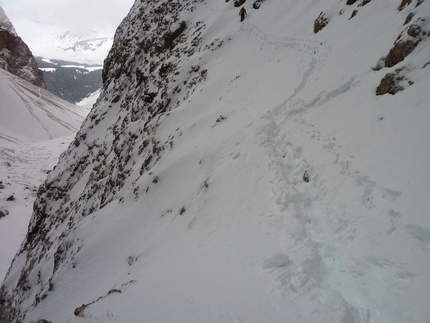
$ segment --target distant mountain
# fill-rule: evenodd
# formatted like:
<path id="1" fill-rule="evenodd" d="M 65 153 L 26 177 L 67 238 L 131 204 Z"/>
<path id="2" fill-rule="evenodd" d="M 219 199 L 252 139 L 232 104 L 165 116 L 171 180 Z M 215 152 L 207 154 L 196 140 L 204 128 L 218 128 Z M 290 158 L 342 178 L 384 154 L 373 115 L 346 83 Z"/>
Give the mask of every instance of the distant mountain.
<path id="1" fill-rule="evenodd" d="M 29 45 L 38 56 L 59 58 L 66 60 L 84 62 L 90 64 L 101 64 L 106 57 L 108 52 L 112 45 L 113 41 L 113 33 L 106 31 L 106 27 L 100 26 L 95 26 L 84 31 L 78 31 L 66 30 L 60 26 L 56 25 L 45 24 L 38 22 L 30 22 L 35 24 L 35 29 L 44 31 L 30 35 L 26 35 L 29 40 Z"/>
<path id="2" fill-rule="evenodd" d="M 112 46 L 113 37 L 104 37 L 94 33 L 86 34 L 79 34 L 68 31 L 63 34 L 58 36 L 58 39 L 61 39 L 62 43 L 61 48 L 65 51 L 71 51 L 75 52 L 86 51 L 94 51 L 107 45 Z"/>
<path id="3" fill-rule="evenodd" d="M 28 47 L 18 35 L 9 19 L 2 8 L 0 6 L 0 68 L 20 77 L 25 80 L 39 87 L 46 88 L 46 85 L 43 79 L 43 75 L 33 57 L 32 53 Z"/>
<path id="4" fill-rule="evenodd" d="M 89 64 L 65 61 L 64 60 L 48 59 L 40 57 L 36 57 L 37 64 L 43 72 L 43 76 L 48 89 L 54 94 L 71 103 L 79 102 L 89 94 L 94 92 L 102 87 L 102 66 Z"/>

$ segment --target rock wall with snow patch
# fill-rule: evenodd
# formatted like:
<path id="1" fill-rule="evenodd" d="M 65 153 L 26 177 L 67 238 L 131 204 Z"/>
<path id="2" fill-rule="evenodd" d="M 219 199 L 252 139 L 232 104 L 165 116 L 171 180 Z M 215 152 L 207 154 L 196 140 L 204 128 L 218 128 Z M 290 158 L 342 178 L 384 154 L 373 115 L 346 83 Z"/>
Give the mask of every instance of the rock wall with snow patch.
<path id="1" fill-rule="evenodd" d="M 25 80 L 39 87 L 46 89 L 46 85 L 43 79 L 43 75 L 42 71 L 38 69 L 38 66 L 29 48 L 28 47 L 17 34 L 12 24 L 5 14 L 3 9 L 0 6 L 0 68 L 20 77 Z"/>

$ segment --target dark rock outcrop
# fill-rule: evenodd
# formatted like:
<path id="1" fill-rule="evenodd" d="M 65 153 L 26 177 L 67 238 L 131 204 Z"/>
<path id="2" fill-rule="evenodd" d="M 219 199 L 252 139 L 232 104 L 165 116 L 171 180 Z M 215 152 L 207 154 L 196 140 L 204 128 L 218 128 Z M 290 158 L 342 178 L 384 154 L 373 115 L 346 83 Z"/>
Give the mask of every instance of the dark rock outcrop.
<path id="1" fill-rule="evenodd" d="M 253 4 L 253 8 L 255 9 L 259 9 L 261 5 L 261 3 L 265 1 L 266 0 L 256 0 Z"/>
<path id="2" fill-rule="evenodd" d="M 406 70 L 402 69 L 397 69 L 392 73 L 387 73 L 382 79 L 379 85 L 376 90 L 376 95 L 380 95 L 389 94 L 393 95 L 405 89 L 405 87 L 409 86 L 413 84 L 413 82 L 407 79 L 408 78 L 404 75 Z"/>
<path id="3" fill-rule="evenodd" d="M 399 11 L 403 10 L 405 7 L 411 3 L 411 0 L 402 0 L 402 1 L 398 8 Z"/>
<path id="4" fill-rule="evenodd" d="M 398 37 L 393 46 L 390 50 L 386 58 L 385 63 L 385 67 L 392 67 L 404 60 L 417 46 L 424 38 L 428 37 L 427 32 L 423 30 L 422 25 L 423 27 L 424 21 L 422 18 L 418 18 L 415 22 L 404 30 Z"/>
<path id="5" fill-rule="evenodd" d="M 318 33 L 320 31 L 325 27 L 327 26 L 329 22 L 329 18 L 327 17 L 326 16 L 324 12 L 321 12 L 317 19 L 314 22 L 314 33 Z"/>
<path id="6" fill-rule="evenodd" d="M 39 70 L 38 66 L 29 48 L 16 33 L 12 25 L 6 16 L 2 8 L 0 6 L 0 68 L 1 68 L 35 85 L 45 89 L 47 88 L 43 79 L 43 74 L 41 70 Z"/>
<path id="7" fill-rule="evenodd" d="M 236 0 L 235 2 L 234 0 L 234 5 L 235 7 L 239 7 L 243 5 L 246 1 L 247 0 Z"/>

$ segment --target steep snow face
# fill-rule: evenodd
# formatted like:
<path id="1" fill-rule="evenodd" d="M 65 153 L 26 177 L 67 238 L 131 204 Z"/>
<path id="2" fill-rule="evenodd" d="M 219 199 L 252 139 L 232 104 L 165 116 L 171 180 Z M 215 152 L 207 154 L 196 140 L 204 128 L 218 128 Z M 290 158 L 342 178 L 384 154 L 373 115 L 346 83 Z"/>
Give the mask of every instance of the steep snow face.
<path id="1" fill-rule="evenodd" d="M 101 95 L 73 142 L 38 192 L 28 233 L 1 287 L 0 312 L 5 322 L 31 322 L 44 319 L 54 322 L 373 322 L 429 322 L 430 270 L 429 172 L 430 154 L 428 68 L 430 1 L 413 1 L 401 8 L 391 0 L 326 2 L 282 0 L 258 1 L 258 10 L 245 3 L 248 15 L 242 24 L 232 1 L 142 1 L 137 1 L 116 32 L 114 43 L 104 65 L 104 84 Z M 413 25 L 419 25 L 419 43 L 392 67 L 385 67 L 385 59 L 399 37 Z M 376 95 L 376 88 L 388 74 L 392 74 L 390 86 L 399 87 L 395 94 Z M 314 20 L 322 16 L 325 26 L 314 35 Z"/>
<path id="2" fill-rule="evenodd" d="M 32 55 L 31 51 L 28 47 L 17 34 L 12 24 L 1 7 L 0 8 L 0 68 L 5 70 L 39 87 L 46 88 L 46 86 L 43 80 L 43 76 L 42 71 L 39 70 L 36 62 Z"/>
<path id="3" fill-rule="evenodd" d="M 27 231 L 28 223 L 32 213 L 32 207 L 38 186 L 45 180 L 47 175 L 57 162 L 59 156 L 66 148 L 76 133 L 89 110 L 74 106 L 31 84 L 3 70 L 0 70 L 0 95 L 1 99 L 0 106 L 0 234 L 0 277 L 4 277 Z"/>

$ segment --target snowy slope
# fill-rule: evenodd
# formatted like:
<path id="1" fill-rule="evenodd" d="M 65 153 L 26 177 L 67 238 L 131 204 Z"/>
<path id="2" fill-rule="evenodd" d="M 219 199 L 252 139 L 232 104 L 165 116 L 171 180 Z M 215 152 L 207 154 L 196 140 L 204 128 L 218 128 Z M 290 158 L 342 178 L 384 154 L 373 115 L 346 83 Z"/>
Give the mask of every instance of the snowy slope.
<path id="1" fill-rule="evenodd" d="M 84 116 L 88 113 L 88 109 L 78 107 L 59 98 L 47 91 L 31 84 L 3 70 L 0 70 L 0 81 L 2 85 L 0 89 L 0 95 L 2 99 L 0 106 L 0 138 L 7 141 L 16 142 L 20 140 L 27 141 L 42 141 L 76 133 L 79 128 Z"/>
<path id="2" fill-rule="evenodd" d="M 101 89 L 98 89 L 98 90 L 94 92 L 89 94 L 83 99 L 79 102 L 78 102 L 75 104 L 81 107 L 89 110 L 91 110 L 91 109 L 96 102 L 100 95 Z"/>
<path id="3" fill-rule="evenodd" d="M 57 162 L 61 152 L 65 150 L 76 133 L 89 110 L 74 106 L 31 84 L 3 70 L 0 70 L 0 95 L 1 99 L 0 106 L 0 210 L 5 216 L 0 218 L 0 277 L 4 277 L 26 233 L 37 189 Z"/>
<path id="4" fill-rule="evenodd" d="M 3 316 L 7 322 L 32 322 L 44 319 L 54 322 L 354 322 L 428 322 L 430 318 L 430 223 L 429 216 L 430 110 L 429 35 L 430 1 L 413 1 L 399 11 L 400 0 L 361 1 L 349 6 L 343 1 L 279 0 L 263 1 L 257 11 L 247 1 L 248 18 L 240 24 L 233 2 L 175 1 L 137 1 L 117 31 L 113 47 L 105 63 L 103 92 L 70 147 L 38 192 L 29 231 L 2 286 Z M 392 67 L 379 66 L 398 38 L 409 27 L 419 25 L 419 42 L 410 54 Z M 376 88 L 389 72 L 404 89 L 394 94 L 376 95 Z M 329 24 L 317 33 L 313 33 L 314 21 L 323 12 Z M 413 13 L 412 21 L 404 20 Z"/>

